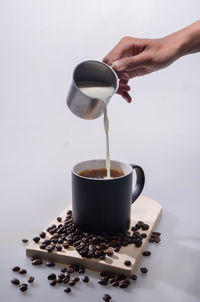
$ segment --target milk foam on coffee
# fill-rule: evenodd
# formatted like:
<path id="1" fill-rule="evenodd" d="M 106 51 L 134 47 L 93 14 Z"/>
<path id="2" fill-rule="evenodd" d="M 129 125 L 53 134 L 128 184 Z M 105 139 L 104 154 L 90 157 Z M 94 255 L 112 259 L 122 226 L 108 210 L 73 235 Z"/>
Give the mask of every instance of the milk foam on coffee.
<path id="1" fill-rule="evenodd" d="M 110 160 L 109 141 L 109 131 L 108 133 L 109 127 L 109 123 L 107 113 L 107 107 L 105 102 L 107 98 L 113 94 L 114 90 L 114 88 L 103 83 L 99 82 L 96 82 L 90 81 L 88 82 L 81 82 L 77 84 L 77 85 L 82 92 L 88 96 L 92 98 L 100 99 L 102 102 L 103 109 L 104 115 L 104 125 L 106 137 L 106 164 L 107 174 L 107 178 L 110 178 Z"/>

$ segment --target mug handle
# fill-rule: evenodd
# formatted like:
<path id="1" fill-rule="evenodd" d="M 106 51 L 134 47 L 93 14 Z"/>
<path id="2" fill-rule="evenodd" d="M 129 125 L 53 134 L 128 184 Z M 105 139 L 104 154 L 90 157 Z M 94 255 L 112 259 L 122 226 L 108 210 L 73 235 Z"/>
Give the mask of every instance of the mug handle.
<path id="1" fill-rule="evenodd" d="M 133 169 L 134 171 L 135 169 L 136 175 L 136 184 L 133 190 L 132 197 L 132 203 L 138 198 L 142 191 L 145 183 L 145 175 L 143 169 L 139 166 L 138 165 L 130 164 Z"/>

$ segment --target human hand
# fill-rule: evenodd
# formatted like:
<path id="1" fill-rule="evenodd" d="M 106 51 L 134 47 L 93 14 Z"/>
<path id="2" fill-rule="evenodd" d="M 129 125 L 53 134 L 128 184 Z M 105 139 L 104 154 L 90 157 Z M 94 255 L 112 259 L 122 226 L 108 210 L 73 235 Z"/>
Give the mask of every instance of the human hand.
<path id="1" fill-rule="evenodd" d="M 117 92 L 119 94 L 128 102 L 131 102 L 132 99 L 128 91 L 130 91 L 130 87 L 128 84 L 129 79 L 134 77 L 141 76 L 145 75 L 168 66 L 176 60 L 179 56 L 179 38 L 174 34 L 161 39 L 143 39 L 130 37 L 126 37 L 122 38 L 116 46 L 104 57 L 103 61 L 114 68 L 117 73 L 120 80 L 119 83 L 119 88 Z"/>

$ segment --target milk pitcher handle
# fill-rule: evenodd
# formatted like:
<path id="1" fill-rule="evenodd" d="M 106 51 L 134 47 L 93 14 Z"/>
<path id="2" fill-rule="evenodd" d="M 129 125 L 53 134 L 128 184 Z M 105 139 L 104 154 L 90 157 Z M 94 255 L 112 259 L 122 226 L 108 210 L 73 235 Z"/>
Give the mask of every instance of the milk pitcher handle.
<path id="1" fill-rule="evenodd" d="M 132 203 L 138 198 L 142 191 L 145 183 L 145 175 L 143 170 L 140 166 L 132 164 L 130 164 L 133 169 L 134 171 L 135 169 L 136 175 L 136 182 L 135 186 L 133 190 L 132 197 Z"/>

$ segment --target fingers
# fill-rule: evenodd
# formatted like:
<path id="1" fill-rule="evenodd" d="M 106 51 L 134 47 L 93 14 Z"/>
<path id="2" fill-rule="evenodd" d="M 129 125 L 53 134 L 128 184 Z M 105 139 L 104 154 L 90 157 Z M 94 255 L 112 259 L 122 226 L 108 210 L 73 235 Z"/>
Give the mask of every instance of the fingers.
<path id="1" fill-rule="evenodd" d="M 133 100 L 132 99 L 129 93 L 125 91 L 121 94 L 122 93 L 118 93 L 129 103 Z"/>
<path id="2" fill-rule="evenodd" d="M 149 60 L 148 54 L 147 54 L 144 52 L 135 56 L 127 57 L 123 58 L 119 60 L 114 61 L 112 64 L 112 66 L 116 71 L 121 72 L 125 72 L 130 71 L 135 68 L 141 67 L 145 67 L 147 64 Z"/>
<path id="3" fill-rule="evenodd" d="M 127 85 L 128 81 L 129 80 L 120 79 L 119 86 L 118 91 L 117 89 L 117 94 L 121 95 L 126 101 L 130 103 L 132 99 L 131 98 L 131 97 L 128 92 L 131 89 L 129 85 Z"/>
<path id="4" fill-rule="evenodd" d="M 124 53 L 128 50 L 127 49 L 131 47 L 131 43 L 132 39 L 131 37 L 123 37 L 116 46 L 104 57 L 103 62 L 109 65 L 112 65 L 113 61 L 115 61 L 122 58 Z"/>

